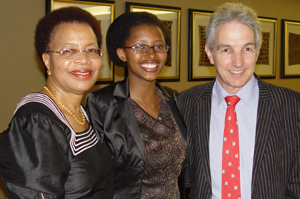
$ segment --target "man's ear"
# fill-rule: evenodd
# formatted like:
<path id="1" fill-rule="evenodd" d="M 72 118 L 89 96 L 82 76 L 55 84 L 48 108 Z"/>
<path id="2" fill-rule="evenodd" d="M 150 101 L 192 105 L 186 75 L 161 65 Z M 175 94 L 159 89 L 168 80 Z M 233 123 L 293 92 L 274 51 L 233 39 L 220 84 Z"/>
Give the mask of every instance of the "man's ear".
<path id="1" fill-rule="evenodd" d="M 44 53 L 43 52 L 42 57 L 44 64 L 49 71 L 50 69 L 50 57 L 48 53 Z"/>
<path id="2" fill-rule="evenodd" d="M 257 54 L 256 61 L 257 61 L 259 56 L 261 47 L 260 46 L 258 53 Z"/>
<path id="3" fill-rule="evenodd" d="M 122 60 L 124 62 L 128 61 L 127 60 L 126 54 L 124 49 L 122 48 L 118 48 L 117 47 L 116 52 L 120 60 Z"/>
<path id="4" fill-rule="evenodd" d="M 207 47 L 207 43 L 205 46 L 205 51 L 208 57 L 208 59 L 209 59 L 211 64 L 214 65 L 213 55 L 208 46 Z"/>

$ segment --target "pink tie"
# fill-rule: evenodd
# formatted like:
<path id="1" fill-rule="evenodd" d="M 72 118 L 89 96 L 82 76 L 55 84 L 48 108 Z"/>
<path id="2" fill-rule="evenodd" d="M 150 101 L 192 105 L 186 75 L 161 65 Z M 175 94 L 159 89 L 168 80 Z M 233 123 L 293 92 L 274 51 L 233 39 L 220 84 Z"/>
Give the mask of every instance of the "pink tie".
<path id="1" fill-rule="evenodd" d="M 225 100 L 227 104 L 227 109 L 225 117 L 225 124 L 223 142 L 223 146 L 222 169 L 222 199 L 241 199 L 240 184 L 240 171 L 239 166 L 240 168 L 239 147 L 239 141 L 238 126 L 236 113 L 235 108 L 236 104 L 240 101 L 240 98 L 236 96 L 226 96 Z"/>

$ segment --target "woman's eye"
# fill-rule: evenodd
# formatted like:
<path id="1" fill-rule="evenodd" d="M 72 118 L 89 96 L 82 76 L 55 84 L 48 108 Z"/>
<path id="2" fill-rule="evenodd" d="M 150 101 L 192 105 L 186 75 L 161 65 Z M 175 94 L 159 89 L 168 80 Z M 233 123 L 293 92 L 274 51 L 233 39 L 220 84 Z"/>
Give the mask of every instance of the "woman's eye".
<path id="1" fill-rule="evenodd" d="M 87 49 L 86 51 L 90 53 L 96 53 L 97 51 L 98 50 L 93 48 L 91 49 Z"/>
<path id="2" fill-rule="evenodd" d="M 70 53 L 74 51 L 73 49 L 65 49 L 64 52 Z"/>

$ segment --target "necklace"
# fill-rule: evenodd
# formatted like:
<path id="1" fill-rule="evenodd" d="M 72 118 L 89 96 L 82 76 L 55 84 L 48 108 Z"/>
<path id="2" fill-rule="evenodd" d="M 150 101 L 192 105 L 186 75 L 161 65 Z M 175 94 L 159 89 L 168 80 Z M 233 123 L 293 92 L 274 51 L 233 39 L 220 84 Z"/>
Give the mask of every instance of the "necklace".
<path id="1" fill-rule="evenodd" d="M 149 109 L 147 110 L 149 110 L 156 116 L 157 116 L 157 119 L 160 120 L 161 120 L 161 117 L 158 116 L 158 114 L 157 114 L 149 107 L 135 95 L 133 94 L 131 95 L 135 96 L 136 99 L 140 102 L 146 107 Z"/>
<path id="2" fill-rule="evenodd" d="M 79 110 L 82 116 L 82 122 L 80 122 L 78 118 L 67 108 L 60 102 L 55 97 L 52 93 L 47 86 L 44 86 L 45 90 L 49 93 L 51 97 L 57 104 L 58 105 L 59 105 L 69 113 L 75 120 L 78 124 L 83 125 L 85 124 L 85 117 L 81 109 L 81 107 Z"/>

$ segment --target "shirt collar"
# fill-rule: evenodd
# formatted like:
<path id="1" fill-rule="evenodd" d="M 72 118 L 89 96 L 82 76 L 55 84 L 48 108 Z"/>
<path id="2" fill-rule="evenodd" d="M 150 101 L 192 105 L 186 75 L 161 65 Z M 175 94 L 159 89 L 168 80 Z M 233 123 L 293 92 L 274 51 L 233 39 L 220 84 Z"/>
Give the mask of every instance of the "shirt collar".
<path id="1" fill-rule="evenodd" d="M 234 95 L 236 95 L 248 106 L 250 105 L 253 99 L 256 85 L 258 84 L 257 81 L 257 80 L 254 75 L 253 75 L 249 81 L 239 92 Z M 225 97 L 231 95 L 227 93 L 220 84 L 217 78 L 213 89 L 213 93 L 215 93 L 215 97 L 216 95 L 218 105 L 219 105 L 223 102 L 225 102 L 224 99 Z"/>

